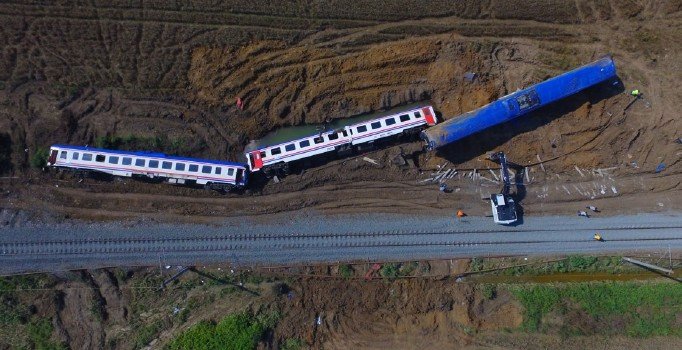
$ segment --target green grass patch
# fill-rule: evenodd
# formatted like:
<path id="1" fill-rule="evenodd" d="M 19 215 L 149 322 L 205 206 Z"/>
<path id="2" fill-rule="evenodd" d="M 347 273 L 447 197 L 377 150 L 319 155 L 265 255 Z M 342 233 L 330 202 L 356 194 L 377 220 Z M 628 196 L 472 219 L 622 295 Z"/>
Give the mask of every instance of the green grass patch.
<path id="1" fill-rule="evenodd" d="M 592 256 L 574 255 L 562 260 L 548 263 L 540 262 L 523 266 L 519 266 L 507 268 L 502 267 L 517 265 L 523 265 L 533 261 L 527 261 L 516 258 L 487 259 L 473 258 L 470 264 L 470 271 L 480 271 L 493 269 L 504 268 L 499 270 L 489 272 L 489 274 L 498 275 L 516 276 L 525 275 L 547 275 L 565 273 L 571 273 L 600 272 L 616 274 L 634 271 L 638 271 L 636 267 L 622 264 L 620 256 Z"/>
<path id="2" fill-rule="evenodd" d="M 379 271 L 381 276 L 388 279 L 394 279 L 398 277 L 398 272 L 399 268 L 398 264 L 394 263 L 386 263 L 381 267 Z"/>
<path id="3" fill-rule="evenodd" d="M 302 340 L 300 339 L 294 338 L 291 338 L 287 339 L 283 342 L 282 343 L 279 348 L 281 350 L 299 350 L 304 349 L 304 344 Z"/>
<path id="4" fill-rule="evenodd" d="M 353 274 L 353 267 L 352 269 L 351 265 L 345 264 L 340 266 L 339 267 L 339 273 L 342 277 L 346 278 L 350 278 Z"/>
<path id="5" fill-rule="evenodd" d="M 49 150 L 46 148 L 38 147 L 31 157 L 30 161 L 30 165 L 34 168 L 40 169 L 41 168 L 45 166 L 47 162 L 49 154 Z"/>
<path id="6" fill-rule="evenodd" d="M 483 284 L 479 287 L 483 296 L 487 299 L 490 300 L 494 299 L 497 295 L 497 286 L 494 284 L 485 283 L 487 284 Z"/>
<path id="7" fill-rule="evenodd" d="M 611 328 L 598 327 L 597 332 L 609 334 L 624 334 L 635 337 L 666 336 L 670 335 L 682 336 L 682 328 L 676 325 L 676 315 L 682 302 L 682 284 L 675 283 L 596 282 L 592 283 L 558 284 L 554 285 L 515 285 L 507 287 L 523 305 L 525 309 L 522 329 L 526 331 L 537 331 L 541 329 L 543 317 L 554 310 L 565 314 L 566 303 L 575 304 L 598 324 L 607 325 L 609 321 L 617 318 L 623 320 L 627 325 Z"/>
<path id="8" fill-rule="evenodd" d="M 135 348 L 141 348 L 147 346 L 157 335 L 163 328 L 163 324 L 159 320 L 146 324 L 142 324 L 138 327 L 136 327 L 137 331 L 135 337 Z"/>
<path id="9" fill-rule="evenodd" d="M 34 349 L 68 349 L 65 345 L 51 340 L 53 329 L 52 322 L 48 319 L 39 319 L 28 324 L 27 329 L 30 341 Z"/>
<path id="10" fill-rule="evenodd" d="M 258 343 L 265 333 L 268 328 L 274 327 L 279 317 L 278 313 L 256 316 L 245 313 L 240 313 L 227 316 L 217 324 L 213 322 L 202 321 L 188 329 L 173 340 L 167 345 L 167 349 L 173 350 L 188 349 L 197 350 L 224 349 L 228 350 L 232 349 L 239 350 L 255 349 Z"/>

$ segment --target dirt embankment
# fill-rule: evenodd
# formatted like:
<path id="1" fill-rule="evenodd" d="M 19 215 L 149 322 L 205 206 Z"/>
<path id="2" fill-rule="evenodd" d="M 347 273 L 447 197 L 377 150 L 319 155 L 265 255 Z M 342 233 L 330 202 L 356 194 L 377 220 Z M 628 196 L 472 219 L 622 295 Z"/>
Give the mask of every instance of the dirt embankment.
<path id="1" fill-rule="evenodd" d="M 506 291 L 494 299 L 487 299 L 474 285 L 456 284 L 451 281 L 419 280 L 386 281 L 299 279 L 262 283 L 247 275 L 244 292 L 232 284 L 217 283 L 211 277 L 224 275 L 220 270 L 199 268 L 200 273 L 189 272 L 164 291 L 157 290 L 162 279 L 158 270 L 102 270 L 71 273 L 56 277 L 36 276 L 30 278 L 50 280 L 39 290 L 31 288 L 16 293 L 13 303 L 26 304 L 33 314 L 32 319 L 48 319 L 53 326 L 52 342 L 68 344 L 72 348 L 141 348 L 151 343 L 151 348 L 159 348 L 177 333 L 200 320 L 219 319 L 229 312 L 277 310 L 280 318 L 267 343 L 274 346 L 288 339 L 299 339 L 312 348 L 381 348 L 385 347 L 412 348 L 421 343 L 437 348 L 447 344 L 472 345 L 472 332 L 518 327 L 522 320 L 520 307 Z M 0 341 L 0 347 L 31 342 L 23 338 L 24 330 L 20 324 L 7 324 L 8 330 L 14 330 L 15 336 Z M 466 268 L 466 260 L 460 266 Z"/>

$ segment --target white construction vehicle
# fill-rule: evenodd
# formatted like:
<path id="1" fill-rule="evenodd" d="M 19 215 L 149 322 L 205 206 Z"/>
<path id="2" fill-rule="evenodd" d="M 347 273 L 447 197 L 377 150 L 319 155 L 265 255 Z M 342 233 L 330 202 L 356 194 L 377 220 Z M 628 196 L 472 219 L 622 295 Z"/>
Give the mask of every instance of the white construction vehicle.
<path id="1" fill-rule="evenodd" d="M 489 159 L 495 162 L 499 162 L 501 167 L 501 177 L 503 181 L 503 188 L 502 193 L 490 195 L 490 199 L 494 221 L 495 223 L 505 225 L 513 224 L 518 220 L 515 200 L 509 195 L 510 183 L 508 167 L 506 157 L 503 151 L 490 155 Z"/>

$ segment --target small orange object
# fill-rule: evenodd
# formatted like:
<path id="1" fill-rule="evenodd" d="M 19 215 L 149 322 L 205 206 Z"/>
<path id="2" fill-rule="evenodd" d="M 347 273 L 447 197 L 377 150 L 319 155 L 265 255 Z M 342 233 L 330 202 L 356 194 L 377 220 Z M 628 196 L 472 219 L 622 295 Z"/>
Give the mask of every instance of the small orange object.
<path id="1" fill-rule="evenodd" d="M 457 213 L 457 217 L 460 218 L 465 217 L 466 215 L 462 210 L 458 210 Z"/>

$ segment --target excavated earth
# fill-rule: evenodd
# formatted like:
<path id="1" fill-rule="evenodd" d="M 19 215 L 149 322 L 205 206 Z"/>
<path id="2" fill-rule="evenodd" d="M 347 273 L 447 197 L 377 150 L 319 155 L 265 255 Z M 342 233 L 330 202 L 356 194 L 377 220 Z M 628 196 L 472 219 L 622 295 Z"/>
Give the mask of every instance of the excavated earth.
<path id="1" fill-rule="evenodd" d="M 94 1 L 90 2 L 8 1 L 0 6 L 0 226 L 32 221 L 93 220 L 154 220 L 172 222 L 219 222 L 227 216 L 256 216 L 267 221 L 268 215 L 308 208 L 322 215 L 363 212 L 452 214 L 459 207 L 471 215 L 486 215 L 490 207 L 479 198 L 500 189 L 485 154 L 500 150 L 528 170 L 517 179 L 525 215 L 570 214 L 590 203 L 603 208 L 606 214 L 682 210 L 680 171 L 682 90 L 682 2 L 625 0 L 527 1 L 304 1 L 284 2 L 235 0 L 223 2 L 199 1 L 190 5 L 166 1 Z M 493 128 L 433 153 L 421 152 L 422 143 L 415 139 L 357 156 L 335 160 L 275 182 L 255 178 L 251 190 L 230 194 L 130 180 L 84 179 L 30 168 L 35 153 L 55 143 L 83 145 L 114 144 L 123 148 L 153 150 L 190 156 L 241 161 L 241 152 L 247 143 L 281 127 L 317 123 L 390 108 L 409 103 L 431 100 L 441 119 L 449 119 L 502 96 L 606 55 L 613 55 L 621 82 L 614 86 L 600 86 L 505 125 Z M 428 179 L 442 169 L 457 169 L 458 173 L 446 181 L 454 191 L 445 195 Z M 412 334 L 407 320 L 396 320 L 390 329 L 383 326 L 376 332 Z M 330 333 L 328 347 L 343 348 L 361 346 Z M 636 101 L 626 92 L 639 88 L 644 97 Z M 367 332 L 364 339 L 383 339 L 375 332 Z M 468 71 L 477 74 L 472 82 L 463 77 Z M 73 311 L 71 322 L 86 322 Z M 422 318 L 448 317 L 416 312 Z M 238 97 L 246 103 L 242 110 L 234 104 Z M 343 308 L 367 307 L 350 303 Z M 663 162 L 665 171 L 653 172 Z"/>

